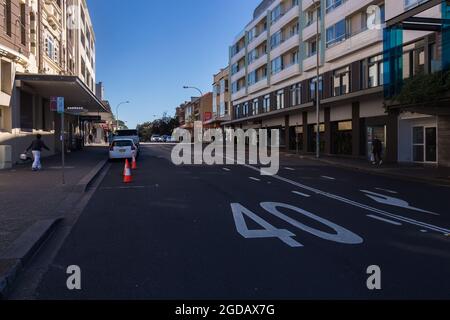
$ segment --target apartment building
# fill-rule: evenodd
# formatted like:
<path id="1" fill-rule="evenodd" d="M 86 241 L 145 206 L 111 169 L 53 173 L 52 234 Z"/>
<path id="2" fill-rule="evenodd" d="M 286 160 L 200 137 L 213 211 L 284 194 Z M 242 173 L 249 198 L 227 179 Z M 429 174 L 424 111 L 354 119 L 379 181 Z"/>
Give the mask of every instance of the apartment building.
<path id="1" fill-rule="evenodd" d="M 19 161 L 19 156 L 26 148 L 36 133 L 40 133 L 52 151 L 44 153 L 44 156 L 60 151 L 61 122 L 60 117 L 53 109 L 50 98 L 56 96 L 65 97 L 66 110 L 65 125 L 66 142 L 69 149 L 75 148 L 88 122 L 98 121 L 98 113 L 110 113 L 110 109 L 95 95 L 95 40 L 92 26 L 85 0 L 6 0 L 1 4 L 0 13 L 0 49 L 2 84 L 0 99 L 0 167 L 8 167 Z"/>
<path id="2" fill-rule="evenodd" d="M 213 115 L 213 92 L 209 92 L 200 97 L 191 97 L 191 100 L 184 103 L 179 106 L 176 110 L 176 114 L 178 118 L 180 124 L 180 128 L 188 130 L 193 134 L 195 122 L 201 122 L 205 128 L 214 128 Z"/>
<path id="3" fill-rule="evenodd" d="M 212 119 L 204 121 L 206 125 L 212 128 L 220 128 L 222 123 L 226 122 L 231 120 L 230 107 L 230 102 L 231 98 L 229 88 L 229 67 L 221 69 L 218 73 L 214 75 L 213 79 L 212 102 Z"/>
<path id="4" fill-rule="evenodd" d="M 410 162 L 449 165 L 449 146 L 444 146 L 448 140 L 448 108 L 402 108 L 391 99 L 393 88 L 400 87 L 402 83 L 419 75 L 445 70 L 446 48 L 446 29 L 445 20 L 439 20 L 447 11 L 447 1 L 419 0 L 264 0 L 255 10 L 253 19 L 236 38 L 230 48 L 230 79 L 232 94 L 232 120 L 223 124 L 228 127 L 280 129 L 281 133 L 281 145 L 290 150 L 299 150 L 304 153 L 316 152 L 316 132 L 320 132 L 320 147 L 322 154 L 363 158 L 370 158 L 372 140 L 376 137 L 383 142 L 385 160 L 391 162 Z M 320 125 L 317 126 L 315 104 L 317 88 L 320 96 Z M 416 22 L 414 26 L 404 27 L 404 17 Z M 395 28 L 391 33 L 385 25 L 388 20 Z M 392 60 L 389 55 L 392 50 L 401 53 Z M 429 25 L 424 27 L 424 17 L 437 20 L 428 21 Z M 396 46 L 391 48 L 385 45 L 396 41 Z M 317 79 L 317 60 L 319 64 L 319 79 Z"/>

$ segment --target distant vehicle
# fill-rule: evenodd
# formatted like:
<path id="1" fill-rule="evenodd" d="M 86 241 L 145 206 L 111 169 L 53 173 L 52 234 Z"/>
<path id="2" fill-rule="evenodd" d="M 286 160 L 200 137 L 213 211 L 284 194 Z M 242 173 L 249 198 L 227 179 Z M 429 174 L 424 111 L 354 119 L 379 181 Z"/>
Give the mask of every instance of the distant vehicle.
<path id="1" fill-rule="evenodd" d="M 169 142 L 169 140 L 170 136 L 166 135 L 163 135 L 161 138 L 161 142 Z"/>
<path id="2" fill-rule="evenodd" d="M 159 141 L 160 139 L 160 135 L 152 135 L 151 138 L 151 142 L 161 142 Z"/>
<path id="3" fill-rule="evenodd" d="M 113 142 L 117 140 L 129 139 L 133 140 L 134 143 L 139 149 L 140 145 L 140 140 L 139 135 L 137 130 L 117 130 L 113 137 Z"/>
<path id="4" fill-rule="evenodd" d="M 109 158 L 110 160 L 117 159 L 130 159 L 134 157 L 138 157 L 139 155 L 139 150 L 138 148 L 132 139 L 122 139 L 116 138 L 112 143 L 110 147 L 109 154 Z"/>

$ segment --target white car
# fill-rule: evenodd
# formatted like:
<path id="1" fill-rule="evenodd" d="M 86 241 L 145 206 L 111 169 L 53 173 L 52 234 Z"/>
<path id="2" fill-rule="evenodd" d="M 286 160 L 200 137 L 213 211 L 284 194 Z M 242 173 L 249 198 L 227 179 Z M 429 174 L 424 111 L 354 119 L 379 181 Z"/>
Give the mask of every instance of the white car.
<path id="1" fill-rule="evenodd" d="M 132 139 L 117 139 L 112 142 L 112 143 L 110 147 L 109 155 L 109 159 L 111 160 L 116 159 L 130 159 L 134 157 L 138 157 L 138 150 L 139 150 Z"/>

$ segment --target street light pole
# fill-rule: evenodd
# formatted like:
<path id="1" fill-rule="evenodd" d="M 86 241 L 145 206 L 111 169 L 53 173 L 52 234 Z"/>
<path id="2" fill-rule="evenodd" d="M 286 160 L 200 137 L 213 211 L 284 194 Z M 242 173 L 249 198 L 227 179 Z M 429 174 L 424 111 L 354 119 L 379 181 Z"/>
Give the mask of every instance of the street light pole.
<path id="1" fill-rule="evenodd" d="M 317 60 L 316 73 L 316 85 L 315 83 L 316 91 L 316 122 L 317 126 L 316 135 L 316 157 L 320 159 L 320 79 L 320 50 L 319 19 L 320 15 L 321 15 L 319 11 L 317 11 L 316 26 L 316 56 Z M 320 0 L 314 0 L 314 4 L 319 4 L 318 9 L 321 10 L 320 4 Z"/>
<path id="2" fill-rule="evenodd" d="M 190 86 L 183 86 L 183 89 L 192 89 L 196 90 L 200 93 L 199 104 L 200 111 L 202 111 L 202 101 L 203 93 L 199 88 Z"/>
<path id="3" fill-rule="evenodd" d="M 120 129 L 119 128 L 119 107 L 124 104 L 128 104 L 131 102 L 129 101 L 125 101 L 120 103 L 119 103 L 116 108 L 116 130 Z"/>

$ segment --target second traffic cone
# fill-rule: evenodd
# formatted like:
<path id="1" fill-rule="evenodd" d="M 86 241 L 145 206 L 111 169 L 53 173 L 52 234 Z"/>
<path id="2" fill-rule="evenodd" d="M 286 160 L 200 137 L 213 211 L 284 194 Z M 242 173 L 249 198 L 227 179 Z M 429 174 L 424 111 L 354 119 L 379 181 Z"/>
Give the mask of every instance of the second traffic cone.
<path id="1" fill-rule="evenodd" d="M 123 182 L 126 183 L 130 183 L 132 182 L 132 178 L 130 165 L 127 158 L 125 163 L 124 178 Z"/>
<path id="2" fill-rule="evenodd" d="M 132 161 L 132 167 L 130 167 L 134 170 L 137 169 L 137 163 L 136 158 L 137 157 L 133 156 Z"/>

